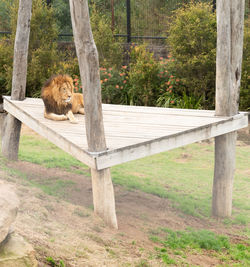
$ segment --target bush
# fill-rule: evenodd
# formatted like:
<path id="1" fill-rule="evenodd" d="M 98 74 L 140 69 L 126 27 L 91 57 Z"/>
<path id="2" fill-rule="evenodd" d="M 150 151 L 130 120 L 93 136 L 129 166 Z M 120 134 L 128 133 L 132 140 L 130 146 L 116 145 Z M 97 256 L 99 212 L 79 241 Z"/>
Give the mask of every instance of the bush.
<path id="1" fill-rule="evenodd" d="M 97 46 L 99 57 L 100 65 L 104 67 L 117 66 L 121 66 L 122 56 L 122 49 L 121 44 L 116 41 L 113 35 L 108 18 L 104 15 L 103 15 L 96 10 L 95 5 L 93 5 L 91 9 L 91 25 L 94 38 L 96 46 Z"/>
<path id="2" fill-rule="evenodd" d="M 174 74 L 180 78 L 180 82 L 183 86 L 178 88 L 180 96 L 184 92 L 188 97 L 192 97 L 197 101 L 201 100 L 201 105 L 205 108 L 214 108 L 215 88 L 216 60 L 216 17 L 212 10 L 211 5 L 206 3 L 196 3 L 192 2 L 180 8 L 174 12 L 174 17 L 170 24 L 167 42 L 170 47 L 171 52 L 175 60 L 172 64 L 172 70 Z"/>
<path id="3" fill-rule="evenodd" d="M 9 11 L 12 4 L 13 0 L 1 0 L 0 3 L 0 31 L 9 31 L 10 29 L 9 16 L 10 18 Z"/>
<path id="4" fill-rule="evenodd" d="M 160 92 L 160 86 L 161 80 L 159 76 L 160 70 L 160 66 L 158 62 L 153 58 L 153 53 L 146 52 L 146 47 L 143 45 L 139 46 L 131 47 L 130 57 L 130 61 L 128 77 L 128 81 L 130 85 L 129 93 L 130 103 L 132 105 L 136 105 L 155 106 L 156 104 L 157 98 Z"/>
<path id="5" fill-rule="evenodd" d="M 102 91 L 102 99 L 104 103 L 121 104 L 129 104 L 128 91 L 128 82 L 127 71 L 126 73 L 127 66 L 123 66 L 121 70 L 120 71 L 114 68 L 100 68 L 101 85 Z"/>
<path id="6" fill-rule="evenodd" d="M 249 48 L 250 44 L 250 17 L 249 17 L 245 20 L 244 37 L 243 57 L 242 70 L 241 82 L 240 97 L 240 110 L 244 110 L 249 111 L 250 109 L 250 76 L 249 72 L 250 68 L 250 52 Z"/>
<path id="7" fill-rule="evenodd" d="M 157 98 L 157 106 L 166 107 L 166 108 L 173 107 L 178 107 L 179 96 L 178 96 L 177 92 L 180 85 L 180 80 L 174 76 L 171 72 L 169 67 L 174 60 L 170 54 L 167 59 L 160 58 L 159 65 L 160 63 L 160 70 L 159 74 L 160 80 L 160 93 Z"/>
<path id="8" fill-rule="evenodd" d="M 5 95 L 10 93 L 10 91 L 6 89 L 7 77 L 6 78 L 7 74 L 8 67 L 12 64 L 13 58 L 13 46 L 10 47 L 9 43 L 11 43 L 6 39 L 4 38 L 0 40 L 0 95 Z"/>
<path id="9" fill-rule="evenodd" d="M 57 30 L 54 16 L 53 9 L 47 7 L 45 1 L 34 0 L 32 7 L 32 14 L 30 36 L 29 46 L 28 65 L 27 74 L 26 95 L 36 97 L 40 95 L 41 88 L 44 82 L 53 74 L 60 70 L 60 63 L 61 57 L 57 50 L 57 45 L 56 41 L 57 37 Z M 18 1 L 15 0 L 10 12 L 11 22 L 11 29 L 12 33 L 9 40 L 1 40 L 0 49 L 1 54 L 0 59 L 0 65 L 4 66 L 0 70 L 0 84 L 4 87 L 2 90 L 4 94 L 9 94 L 11 90 L 13 57 L 13 50 L 15 38 L 16 26 L 17 21 Z"/>

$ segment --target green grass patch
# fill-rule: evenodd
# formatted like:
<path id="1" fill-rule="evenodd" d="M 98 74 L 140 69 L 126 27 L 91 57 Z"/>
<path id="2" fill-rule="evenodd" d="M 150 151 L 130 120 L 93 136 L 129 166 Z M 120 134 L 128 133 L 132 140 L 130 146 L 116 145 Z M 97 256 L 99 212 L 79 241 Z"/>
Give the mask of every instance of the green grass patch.
<path id="1" fill-rule="evenodd" d="M 40 181 L 38 182 L 29 180 L 30 184 L 35 187 L 39 188 L 45 193 L 52 196 L 63 197 L 67 194 L 67 190 L 75 185 L 74 181 L 68 180 L 52 179 L 54 180 L 48 180 L 44 182 Z"/>
<path id="2" fill-rule="evenodd" d="M 47 257 L 46 260 L 46 261 L 50 266 L 55 267 L 65 267 L 65 265 L 63 261 L 61 260 L 55 260 L 55 259 L 51 257 Z"/>
<path id="3" fill-rule="evenodd" d="M 189 228 L 184 231 L 174 231 L 170 229 L 166 228 L 161 228 L 156 231 L 153 231 L 149 238 L 152 241 L 160 245 L 162 247 L 156 247 L 156 256 L 161 258 L 164 263 L 169 264 L 177 264 L 174 259 L 169 256 L 169 254 L 181 256 L 185 262 L 186 255 L 195 252 L 204 254 L 203 250 L 206 250 L 208 255 L 221 259 L 225 264 L 235 263 L 240 265 L 233 265 L 236 266 L 250 266 L 250 247 L 248 243 L 242 244 L 235 244 L 231 243 L 228 237 L 222 235 L 218 235 L 208 230 L 194 230 Z"/>
<path id="4" fill-rule="evenodd" d="M 224 236 L 214 234 L 213 232 L 206 230 L 200 230 L 196 231 L 192 229 L 189 229 L 185 231 L 174 231 L 170 229 L 166 228 L 162 228 L 162 233 L 161 238 L 164 237 L 161 239 L 157 236 L 153 236 L 149 239 L 156 241 L 160 243 L 166 247 L 172 249 L 183 249 L 190 248 L 211 250 L 220 251 L 223 249 L 227 249 L 230 247 L 228 238 Z"/>
<path id="5" fill-rule="evenodd" d="M 9 176 L 16 177 L 20 178 L 22 181 L 32 186 L 40 189 L 46 194 L 53 196 L 64 198 L 67 193 L 68 190 L 75 187 L 76 183 L 71 180 L 63 180 L 58 177 L 54 177 L 53 179 L 45 179 L 47 178 L 35 180 L 29 178 L 26 174 L 19 170 L 11 168 L 8 168 L 6 164 L 7 161 L 1 156 L 0 157 L 0 165 L 1 169 L 5 171 Z"/>
<path id="6" fill-rule="evenodd" d="M 48 168 L 59 168 L 64 169 L 68 171 L 80 174 L 89 175 L 88 167 L 70 155 L 60 149 L 48 141 L 44 139 L 39 138 L 35 136 L 28 136 L 25 135 L 21 137 L 19 151 L 19 159 L 25 161 L 26 161 L 44 166 Z"/>

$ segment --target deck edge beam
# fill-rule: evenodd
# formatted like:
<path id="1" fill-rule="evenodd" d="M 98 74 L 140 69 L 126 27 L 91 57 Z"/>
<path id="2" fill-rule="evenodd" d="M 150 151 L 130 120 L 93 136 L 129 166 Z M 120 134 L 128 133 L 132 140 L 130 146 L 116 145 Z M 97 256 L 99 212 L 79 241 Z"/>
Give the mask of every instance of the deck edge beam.
<path id="1" fill-rule="evenodd" d="M 113 166 L 133 160 L 156 154 L 186 145 L 218 136 L 244 128 L 248 126 L 248 118 L 247 113 L 242 113 L 234 116 L 229 119 L 196 128 L 161 138 L 150 141 L 145 142 L 141 144 L 131 146 L 124 149 L 120 149 L 96 155 L 96 165 L 98 170 Z"/>
<path id="2" fill-rule="evenodd" d="M 4 110 L 5 110 L 13 116 L 25 124 L 33 130 L 60 148 L 64 151 L 70 154 L 76 158 L 83 163 L 92 168 L 96 168 L 96 160 L 91 154 L 84 150 L 79 148 L 74 144 L 69 141 L 65 138 L 61 136 L 54 131 L 48 128 L 42 124 L 36 119 L 35 119 L 27 113 L 21 110 L 16 106 L 14 102 L 10 101 L 7 97 L 4 96 Z"/>

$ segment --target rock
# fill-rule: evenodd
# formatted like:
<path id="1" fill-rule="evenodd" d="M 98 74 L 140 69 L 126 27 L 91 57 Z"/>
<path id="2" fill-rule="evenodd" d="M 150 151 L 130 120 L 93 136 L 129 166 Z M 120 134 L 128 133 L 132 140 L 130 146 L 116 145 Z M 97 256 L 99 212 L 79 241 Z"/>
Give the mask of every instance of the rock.
<path id="1" fill-rule="evenodd" d="M 11 225 L 15 219 L 16 217 L 19 205 L 19 200 L 17 196 L 13 190 L 13 187 L 0 181 L 0 244 L 5 239 L 9 232 Z"/>
<path id="2" fill-rule="evenodd" d="M 26 267 L 31 266 L 29 267 L 34 267 L 38 266 L 37 260 L 36 260 L 35 256 L 35 252 L 31 245 L 26 242 L 22 237 L 16 234 L 12 234 L 8 236 L 8 237 L 0 246 L 0 267 Z"/>

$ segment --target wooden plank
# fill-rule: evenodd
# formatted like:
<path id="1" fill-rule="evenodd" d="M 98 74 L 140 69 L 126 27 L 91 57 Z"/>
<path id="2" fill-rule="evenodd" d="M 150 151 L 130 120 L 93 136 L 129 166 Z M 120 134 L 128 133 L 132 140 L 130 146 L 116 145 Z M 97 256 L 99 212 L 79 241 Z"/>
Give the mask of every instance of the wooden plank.
<path id="1" fill-rule="evenodd" d="M 126 112 L 127 114 L 131 113 L 150 114 L 165 114 L 179 116 L 188 116 L 205 117 L 216 118 L 214 117 L 215 111 L 213 110 L 196 110 L 182 109 L 166 108 L 156 107 L 134 106 L 119 105 L 107 104 L 102 104 L 103 112 L 105 114 L 107 114 L 111 112 L 121 112 L 119 111 Z M 26 98 L 24 101 L 23 106 L 29 106 L 35 109 L 39 109 L 39 108 L 44 106 L 42 100 L 39 98 Z"/>
<path id="2" fill-rule="evenodd" d="M 192 115 L 196 116 L 209 117 L 214 116 L 215 112 L 214 110 L 204 110 L 184 109 L 167 108 L 157 107 L 153 107 L 137 106 L 119 105 L 107 104 L 103 104 L 103 112 L 110 111 L 122 111 L 138 113 L 153 114 L 160 114 L 158 113 L 165 114 L 170 114 L 182 116 L 188 116 Z"/>
<path id="3" fill-rule="evenodd" d="M 80 148 L 69 140 L 68 140 L 56 132 L 56 128 L 52 129 L 41 123 L 36 119 L 31 116 L 31 114 L 27 113 L 20 108 L 22 102 L 19 102 L 17 106 L 17 101 L 10 101 L 8 98 L 4 97 L 4 109 L 36 132 L 50 141 L 56 145 L 60 148 L 73 156 L 82 162 L 88 165 L 89 167 L 94 168 L 96 167 L 94 159 L 85 151 Z"/>
<path id="4" fill-rule="evenodd" d="M 11 101 L 8 97 L 4 97 L 14 105 L 18 106 L 20 110 L 33 116 L 43 127 L 47 127 L 49 131 L 54 131 L 65 139 L 73 143 L 86 153 L 90 157 L 97 157 L 99 168 L 103 168 L 109 166 L 108 162 L 110 157 L 110 167 L 120 163 L 172 149 L 179 146 L 202 140 L 242 128 L 247 126 L 247 113 L 241 113 L 233 118 L 229 117 L 215 117 L 214 122 L 203 125 L 207 120 L 200 120 L 200 125 L 195 127 L 185 126 L 176 126 L 164 124 L 153 124 L 151 120 L 143 124 L 139 124 L 135 121 L 132 123 L 128 121 L 110 120 L 104 124 L 105 128 L 107 146 L 108 148 L 107 152 L 94 154 L 89 154 L 87 147 L 86 135 L 84 131 L 84 116 L 79 115 L 80 124 L 71 124 L 67 121 L 60 122 L 48 120 L 43 117 L 43 110 L 42 105 L 32 113 L 31 105 L 28 109 L 21 101 Z M 25 102 L 32 103 L 37 106 L 38 102 L 31 99 Z M 164 145 L 158 140 L 166 139 L 166 144 Z M 187 115 L 183 117 L 184 122 L 187 117 Z M 192 137 L 185 137 L 186 134 Z M 167 139 L 172 140 L 167 143 Z M 176 144 L 175 137 L 178 141 Z M 138 117 L 138 113 L 134 115 Z M 188 142 L 184 142 L 187 138 Z M 183 140 L 181 143 L 179 139 Z M 159 144 L 159 147 L 155 144 Z M 82 161 L 87 164 L 86 161 Z"/>
<path id="5" fill-rule="evenodd" d="M 199 127 L 179 133 L 152 140 L 120 149 L 115 150 L 102 153 L 98 155 L 96 153 L 96 160 L 97 168 L 101 169 L 144 157 L 166 151 L 189 144 L 199 141 L 207 139 L 220 135 L 246 127 L 247 127 L 248 123 L 248 119 L 246 114 L 241 114 L 234 116 L 236 117 L 221 122 Z"/>

